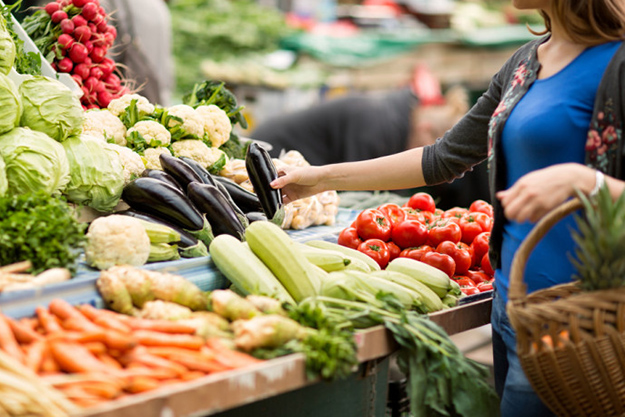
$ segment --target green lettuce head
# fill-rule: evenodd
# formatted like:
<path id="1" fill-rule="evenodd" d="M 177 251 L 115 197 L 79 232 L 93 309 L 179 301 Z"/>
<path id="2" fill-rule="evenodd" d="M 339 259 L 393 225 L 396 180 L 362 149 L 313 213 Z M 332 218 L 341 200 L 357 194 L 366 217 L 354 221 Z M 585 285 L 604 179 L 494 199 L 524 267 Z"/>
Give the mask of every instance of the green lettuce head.
<path id="1" fill-rule="evenodd" d="M 0 113 L 0 134 L 5 133 L 19 126 L 22 109 L 21 97 L 13 81 L 5 75 L 0 74 L 0 109 L 3 109 Z"/>
<path id="2" fill-rule="evenodd" d="M 8 184 L 6 174 L 6 166 L 2 157 L 0 155 L 0 197 L 4 196 L 6 193 L 8 188 Z"/>
<path id="3" fill-rule="evenodd" d="M 88 135 L 82 135 L 69 138 L 62 143 L 69 161 L 71 179 L 64 192 L 69 201 L 90 206 L 99 211 L 110 211 L 117 205 L 122 193 L 124 182 L 123 167 L 118 153 L 105 147 L 106 143 Z"/>
<path id="4" fill-rule="evenodd" d="M 45 134 L 25 128 L 18 127 L 0 136 L 0 154 L 6 165 L 6 174 L 8 182 L 8 192 L 12 195 L 41 191 L 51 195 L 61 192 L 69 181 L 69 164 L 63 146 Z"/>
<path id="5" fill-rule="evenodd" d="M 11 35 L 7 28 L 6 22 L 3 16 L 0 14 L 0 51 L 3 51 L 0 54 L 0 73 L 6 75 L 9 73 L 14 64 L 16 55 L 16 47 Z"/>
<path id="6" fill-rule="evenodd" d="M 82 126 L 84 119 L 84 112 L 78 97 L 73 94 L 71 90 L 59 81 L 43 76 L 34 76 L 23 81 L 19 88 L 23 104 L 23 113 L 21 119 L 21 125 L 46 134 L 57 141 L 61 142 L 72 136 L 79 135 L 82 131 Z"/>

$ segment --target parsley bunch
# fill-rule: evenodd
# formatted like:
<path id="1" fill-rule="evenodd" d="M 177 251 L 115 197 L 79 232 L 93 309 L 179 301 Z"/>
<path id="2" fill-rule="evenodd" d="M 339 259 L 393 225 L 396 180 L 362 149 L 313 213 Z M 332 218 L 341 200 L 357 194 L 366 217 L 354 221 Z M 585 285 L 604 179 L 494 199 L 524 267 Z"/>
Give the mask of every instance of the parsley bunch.
<path id="1" fill-rule="evenodd" d="M 0 265 L 6 265 L 21 261 L 30 260 L 33 265 L 31 272 L 35 274 L 54 267 L 65 267 L 74 272 L 76 268 L 76 263 L 85 242 L 85 225 L 78 222 L 73 212 L 66 202 L 57 197 L 53 197 L 41 192 L 33 194 L 0 197 Z"/>

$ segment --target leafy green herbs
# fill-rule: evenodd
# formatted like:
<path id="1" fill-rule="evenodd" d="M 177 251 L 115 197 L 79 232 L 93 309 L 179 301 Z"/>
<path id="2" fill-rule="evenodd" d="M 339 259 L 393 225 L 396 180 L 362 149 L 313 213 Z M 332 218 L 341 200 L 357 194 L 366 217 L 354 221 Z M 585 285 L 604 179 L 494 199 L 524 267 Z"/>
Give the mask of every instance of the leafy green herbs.
<path id="1" fill-rule="evenodd" d="M 15 60 L 13 64 L 16 71 L 21 74 L 36 75 L 41 75 L 41 56 L 35 52 L 25 52 L 24 47 L 24 41 L 20 39 L 14 29 L 12 14 L 14 10 L 19 9 L 19 8 L 23 0 L 18 0 L 12 5 L 8 5 L 0 6 L 0 13 L 6 22 L 6 27 L 11 36 L 16 49 Z"/>
<path id="2" fill-rule="evenodd" d="M 0 265 L 5 265 L 29 259 L 33 263 L 32 273 L 36 274 L 47 269 L 55 267 L 64 267 L 74 271 L 76 267 L 76 262 L 85 241 L 84 232 L 84 225 L 78 222 L 74 216 L 72 211 L 65 201 L 42 192 L 34 194 L 28 193 L 19 195 L 0 198 Z"/>
<path id="3" fill-rule="evenodd" d="M 243 129 L 247 129 L 247 122 L 241 111 L 244 106 L 239 106 L 235 95 L 225 87 L 225 82 L 212 80 L 208 80 L 201 83 L 195 84 L 192 91 L 183 96 L 183 103 L 195 108 L 202 105 L 208 105 L 213 104 L 224 110 L 230 119 L 233 125 L 239 123 Z"/>

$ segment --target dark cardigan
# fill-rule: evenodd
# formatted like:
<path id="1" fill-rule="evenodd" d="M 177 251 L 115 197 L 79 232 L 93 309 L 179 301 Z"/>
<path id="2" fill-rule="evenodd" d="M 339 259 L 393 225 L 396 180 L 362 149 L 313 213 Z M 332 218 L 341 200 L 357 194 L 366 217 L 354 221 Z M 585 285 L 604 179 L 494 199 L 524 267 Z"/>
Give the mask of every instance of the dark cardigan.
<path id="1" fill-rule="evenodd" d="M 433 145 L 425 147 L 422 162 L 424 179 L 428 185 L 451 181 L 460 177 L 478 163 L 488 158 L 490 191 L 495 217 L 491 238 L 490 256 L 492 265 L 496 268 L 500 267 L 500 253 L 505 219 L 503 209 L 494 195 L 505 187 L 506 169 L 502 153 L 501 136 L 505 122 L 513 109 L 536 79 L 540 66 L 536 53 L 537 47 L 548 38 L 544 37 L 529 42 L 516 51 L 492 79 L 489 87 L 465 117 Z M 586 164 L 598 169 L 611 176 L 623 179 L 623 121 L 625 117 L 625 41 L 617 51 L 604 73 L 597 92 L 586 148 Z"/>

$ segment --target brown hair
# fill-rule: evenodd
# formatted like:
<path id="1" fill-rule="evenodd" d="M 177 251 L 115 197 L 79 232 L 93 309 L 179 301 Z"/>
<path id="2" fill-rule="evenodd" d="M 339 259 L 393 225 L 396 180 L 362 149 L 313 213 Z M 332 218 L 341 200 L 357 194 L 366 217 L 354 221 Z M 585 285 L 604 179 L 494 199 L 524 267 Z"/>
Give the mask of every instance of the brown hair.
<path id="1" fill-rule="evenodd" d="M 567 34 L 572 40 L 581 44 L 593 45 L 611 41 L 625 39 L 625 1 L 621 0 L 552 0 L 552 14 L 551 18 L 544 12 L 540 12 L 545 21 L 546 31 L 532 33 L 539 34 L 544 34 L 551 31 L 551 19 L 559 21 Z"/>

